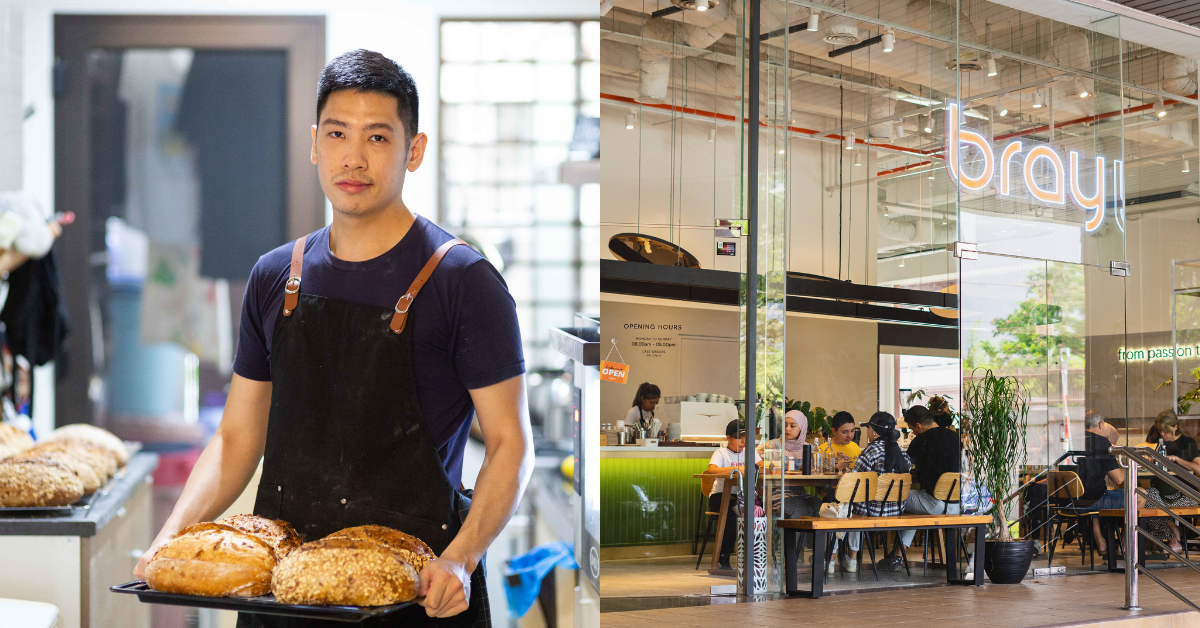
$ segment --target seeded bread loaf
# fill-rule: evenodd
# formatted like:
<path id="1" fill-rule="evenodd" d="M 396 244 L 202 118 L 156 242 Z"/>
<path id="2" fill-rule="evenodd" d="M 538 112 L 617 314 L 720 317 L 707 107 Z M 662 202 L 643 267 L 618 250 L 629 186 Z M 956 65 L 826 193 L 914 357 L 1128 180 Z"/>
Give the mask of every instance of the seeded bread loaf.
<path id="1" fill-rule="evenodd" d="M 62 439 L 74 439 L 86 441 L 111 451 L 116 455 L 121 466 L 127 462 L 129 457 L 128 451 L 122 441 L 112 433 L 105 430 L 89 424 L 71 424 L 59 428 L 46 435 L 44 440 L 48 441 Z"/>
<path id="2" fill-rule="evenodd" d="M 395 550 L 385 544 L 365 538 L 326 538 L 302 545 L 281 561 L 274 571 L 272 586 L 275 597 L 282 602 L 292 604 L 379 606 L 410 601 L 416 597 L 418 586 L 418 571 Z"/>
<path id="3" fill-rule="evenodd" d="M 388 527 L 377 525 L 363 525 L 340 530 L 326 537 L 328 539 L 338 538 L 361 539 L 373 540 L 384 544 L 395 550 L 419 572 L 429 562 L 436 558 L 430 547 L 418 538 L 409 534 Z"/>
<path id="4" fill-rule="evenodd" d="M 84 494 L 83 482 L 75 472 L 67 466 L 56 462 L 7 462 L 0 462 L 0 507 L 30 507 L 63 506 L 71 504 L 79 500 Z"/>
<path id="5" fill-rule="evenodd" d="M 272 572 L 277 563 L 274 550 L 270 545 L 257 537 L 227 525 L 212 523 L 203 523 L 187 527 L 176 537 L 158 549 L 146 569 L 146 582 L 152 588 L 166 592 L 216 597 L 228 596 L 249 597 L 264 595 L 270 592 Z"/>
<path id="6" fill-rule="evenodd" d="M 21 453 L 34 447 L 34 442 L 31 436 L 27 433 L 11 425 L 0 423 L 0 461 L 13 455 Z"/>
<path id="7" fill-rule="evenodd" d="M 288 553 L 301 546 L 301 539 L 294 529 L 285 521 L 265 518 L 257 515 L 239 514 L 219 519 L 214 523 L 226 525 L 257 537 L 271 546 L 275 552 L 277 559 L 282 560 Z"/>
<path id="8" fill-rule="evenodd" d="M 85 496 L 93 493 L 103 485 L 107 477 L 89 463 L 87 459 L 77 451 L 67 449 L 35 448 L 22 453 L 8 459 L 13 462 L 30 462 L 47 464 L 54 463 L 70 469 L 79 479 L 83 486 Z"/>
<path id="9" fill-rule="evenodd" d="M 119 467 L 119 459 L 114 452 L 82 440 L 64 438 L 40 443 L 34 449 L 39 450 L 68 451 L 83 458 L 100 473 L 107 478 L 114 476 Z"/>

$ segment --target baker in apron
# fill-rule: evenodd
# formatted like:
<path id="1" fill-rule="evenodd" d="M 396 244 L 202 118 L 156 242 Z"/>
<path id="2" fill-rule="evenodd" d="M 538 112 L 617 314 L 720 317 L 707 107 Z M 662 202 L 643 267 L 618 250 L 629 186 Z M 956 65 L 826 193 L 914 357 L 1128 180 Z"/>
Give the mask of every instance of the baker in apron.
<path id="1" fill-rule="evenodd" d="M 490 626 L 483 552 L 518 504 L 532 450 L 521 396 L 523 368 L 513 302 L 497 273 L 469 247 L 402 206 L 398 184 L 366 164 L 387 149 L 385 139 L 401 144 L 408 133 L 394 128 L 395 138 L 367 124 L 361 149 L 335 142 L 354 142 L 355 128 L 396 110 L 397 100 L 353 84 L 373 72 L 404 71 L 378 53 L 357 50 L 333 60 L 323 73 L 318 125 L 314 133 L 314 162 L 319 162 L 323 186 L 339 213 L 332 225 L 262 257 L 248 284 L 238 361 L 222 428 L 238 419 L 236 393 L 259 375 L 250 367 L 255 344 L 270 343 L 259 361 L 269 362 L 269 409 L 266 419 L 261 478 L 252 512 L 289 522 L 307 542 L 347 527 L 378 523 L 419 537 L 440 557 L 421 571 L 421 603 L 364 624 L 370 626 Z M 489 450 L 488 478 L 480 477 L 476 487 L 489 486 L 485 511 L 468 521 L 472 495 L 457 482 L 467 424 L 444 430 L 447 416 L 430 423 L 429 408 L 444 415 L 425 389 L 450 383 L 450 398 L 458 389 L 487 404 L 480 420 L 487 438 L 500 433 L 500 456 Z M 169 539 L 178 528 L 219 515 L 233 501 L 211 476 L 244 473 L 246 461 L 220 462 L 217 468 L 203 454 L 156 544 Z M 353 212 L 362 205 L 361 191 L 386 190 L 390 183 L 396 199 L 381 224 L 402 234 L 388 251 L 360 262 L 346 262 L 333 254 L 352 248 Z M 238 628 L 309 628 L 342 624 L 297 618 L 240 613 Z M 415 135 L 417 146 L 396 155 L 408 171 L 418 166 L 426 136 Z M 498 336 L 507 345 L 478 353 L 474 343 Z M 331 73 L 353 83 L 331 94 L 326 85 Z M 495 364 L 484 363 L 496 352 L 509 355 Z M 446 555 L 461 531 L 465 537 Z M 261 341 L 250 332 L 262 326 Z M 353 292 L 352 299 L 329 296 Z M 236 434 L 217 432 L 224 440 Z"/>

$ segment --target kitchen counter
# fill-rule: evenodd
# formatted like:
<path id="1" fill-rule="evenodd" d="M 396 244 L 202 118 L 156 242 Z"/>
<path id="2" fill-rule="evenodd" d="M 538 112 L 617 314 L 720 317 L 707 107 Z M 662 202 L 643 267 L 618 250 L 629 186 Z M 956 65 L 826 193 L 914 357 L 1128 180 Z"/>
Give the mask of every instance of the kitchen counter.
<path id="1" fill-rule="evenodd" d="M 152 473 L 158 465 L 158 455 L 150 453 L 139 453 L 91 499 L 89 508 L 74 508 L 69 516 L 29 516 L 0 518 L 0 556 L 4 557 L 4 569 L 0 569 L 0 589 L 6 597 L 54 604 L 59 610 L 59 628 L 81 628 L 119 626 L 123 628 L 150 628 L 150 606 L 137 601 L 135 596 L 112 594 L 107 588 L 133 579 L 134 565 L 152 540 Z"/>
<path id="2" fill-rule="evenodd" d="M 151 481 L 151 475 L 158 465 L 158 455 L 153 453 L 139 453 L 130 459 L 126 466 L 93 497 L 89 507 L 73 507 L 70 515 L 52 516 L 23 515 L 18 517 L 0 515 L 0 535 L 25 535 L 93 537 L 122 511 L 130 497 L 138 487 Z"/>
<path id="3" fill-rule="evenodd" d="M 709 459 L 718 447 L 706 446 L 668 446 L 664 447 L 654 446 L 622 445 L 624 446 L 603 446 L 599 447 L 601 459 L 627 458 L 674 458 L 678 459 L 697 458 Z"/>

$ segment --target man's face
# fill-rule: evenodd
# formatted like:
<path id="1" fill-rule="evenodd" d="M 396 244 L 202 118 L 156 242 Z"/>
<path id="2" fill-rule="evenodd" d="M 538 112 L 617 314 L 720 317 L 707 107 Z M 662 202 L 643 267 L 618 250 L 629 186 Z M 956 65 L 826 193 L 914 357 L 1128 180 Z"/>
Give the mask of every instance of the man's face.
<path id="1" fill-rule="evenodd" d="M 397 99 L 389 94 L 341 90 L 330 94 L 313 129 L 312 163 L 317 166 L 321 187 L 337 213 L 352 216 L 368 215 L 399 203 L 406 171 L 415 171 L 421 164 L 427 141 L 425 134 L 419 134 L 410 140 L 406 136 L 397 108 Z"/>
<path id="2" fill-rule="evenodd" d="M 841 445 L 845 445 L 851 442 L 855 428 L 853 423 L 845 423 L 837 428 L 833 433 L 834 443 Z"/>

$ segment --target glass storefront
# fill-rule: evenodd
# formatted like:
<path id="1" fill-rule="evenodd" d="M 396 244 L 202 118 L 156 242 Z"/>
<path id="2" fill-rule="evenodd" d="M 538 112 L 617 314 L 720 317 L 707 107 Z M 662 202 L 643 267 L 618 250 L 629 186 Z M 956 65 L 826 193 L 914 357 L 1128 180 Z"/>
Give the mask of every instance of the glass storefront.
<path id="1" fill-rule="evenodd" d="M 1041 468 L 1084 446 L 1084 413 L 1093 409 L 1121 432 L 1121 444 L 1140 444 L 1160 411 L 1176 410 L 1187 435 L 1200 430 L 1200 404 L 1192 405 L 1200 352 L 1200 187 L 1196 87 L 1200 38 L 1066 0 L 823 2 L 804 0 L 725 0 L 703 12 L 620 0 L 601 19 L 601 299 L 605 348 L 611 337 L 629 369 L 629 384 L 603 383 L 604 423 L 624 418 L 639 382 L 652 382 L 662 390 L 656 417 L 692 447 L 605 449 L 602 545 L 617 574 L 636 574 L 636 560 L 678 560 L 680 572 L 707 565 L 721 576 L 718 557 L 696 556 L 714 517 L 703 474 L 715 445 L 725 442 L 722 419 L 747 416 L 760 445 L 785 434 L 785 412 L 800 407 L 812 445 L 824 444 L 834 411 L 850 412 L 864 448 L 871 414 L 884 409 L 903 423 L 903 409 L 943 394 L 953 409 L 984 370 L 1015 376 L 1029 396 L 1026 465 Z M 796 513 L 789 500 L 821 495 L 824 488 L 778 475 L 787 458 L 764 448 L 766 591 L 783 591 L 781 538 L 769 521 Z M 915 365 L 960 372 L 957 377 L 914 377 Z M 761 33 L 756 70 L 746 43 L 752 32 Z M 753 379 L 760 408 L 746 409 L 747 382 Z M 745 301 L 750 281 L 758 287 L 756 308 Z M 758 277 L 746 275 L 748 255 L 755 255 Z M 754 372 L 748 377 L 745 353 L 754 347 Z M 757 221 L 749 224 L 751 199 L 757 202 Z M 692 594 L 710 593 L 698 580 Z"/>

